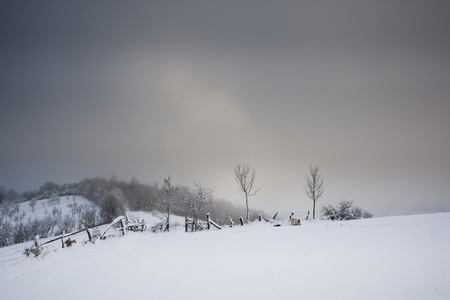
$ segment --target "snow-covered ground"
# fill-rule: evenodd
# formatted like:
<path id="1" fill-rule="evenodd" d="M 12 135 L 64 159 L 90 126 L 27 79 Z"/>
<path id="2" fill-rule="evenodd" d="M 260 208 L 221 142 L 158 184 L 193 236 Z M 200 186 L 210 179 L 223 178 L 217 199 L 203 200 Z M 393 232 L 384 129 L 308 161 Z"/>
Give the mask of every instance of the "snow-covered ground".
<path id="1" fill-rule="evenodd" d="M 255 223 L 248 225 L 194 233 L 175 232 L 167 233 L 130 233 L 123 237 L 110 238 L 91 244 L 77 243 L 75 247 L 62 249 L 50 253 L 43 258 L 26 258 L 20 263 L 5 266 L 0 269 L 0 294 L 2 299 L 228 299 L 450 299 L 450 213 L 440 213 L 336 222 L 319 220 L 313 221 L 304 221 L 302 226 L 288 226 L 274 227 L 269 223 Z M 8 246 L 0 251 L 8 251 Z"/>

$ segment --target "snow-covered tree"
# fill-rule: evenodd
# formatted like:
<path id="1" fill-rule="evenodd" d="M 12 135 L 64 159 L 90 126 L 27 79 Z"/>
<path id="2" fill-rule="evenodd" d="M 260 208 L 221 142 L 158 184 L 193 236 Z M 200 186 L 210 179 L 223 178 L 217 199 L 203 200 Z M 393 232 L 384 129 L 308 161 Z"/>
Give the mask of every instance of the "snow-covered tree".
<path id="1" fill-rule="evenodd" d="M 50 197 L 49 197 L 47 201 L 47 205 L 49 206 L 53 205 L 58 204 L 60 203 L 60 199 L 57 193 L 55 192 L 53 193 L 52 193 Z"/>
<path id="2" fill-rule="evenodd" d="M 194 190 L 190 193 L 187 204 L 188 208 L 191 213 L 194 220 L 198 219 L 200 213 L 204 207 L 205 206 L 212 203 L 212 195 L 213 189 L 211 188 L 207 188 L 203 187 L 200 183 L 195 182 L 194 185 Z"/>
<path id="3" fill-rule="evenodd" d="M 34 197 L 30 200 L 29 205 L 31 207 L 33 214 L 35 211 L 35 206 L 37 202 L 37 198 L 35 197 Z"/>
<path id="4" fill-rule="evenodd" d="M 1 219 L 0 220 L 0 247 L 2 247 L 10 245 L 13 243 L 14 231 L 14 227 L 11 225 L 12 224 Z"/>
<path id="5" fill-rule="evenodd" d="M 90 206 L 84 205 L 82 208 L 80 218 L 80 226 L 83 228 L 91 227 L 97 224 L 98 221 L 98 217 L 97 210 L 94 206 Z"/>
<path id="6" fill-rule="evenodd" d="M 170 231 L 170 216 L 175 208 L 176 204 L 177 201 L 176 196 L 177 187 L 176 187 L 172 185 L 170 175 L 169 177 L 164 179 L 164 184 L 161 189 L 160 192 L 160 200 L 158 204 L 158 206 L 164 215 L 166 219 L 166 226 L 164 230 Z"/>
<path id="7" fill-rule="evenodd" d="M 70 214 L 66 214 L 62 219 L 59 230 L 58 234 L 60 234 L 63 232 L 69 233 L 75 230 L 76 228 L 76 222 L 74 217 Z"/>
<path id="8" fill-rule="evenodd" d="M 126 200 L 124 195 L 119 188 L 114 188 L 106 194 L 102 201 L 100 215 L 103 221 L 107 222 L 111 221 L 118 216 L 125 214 L 126 210 Z"/>

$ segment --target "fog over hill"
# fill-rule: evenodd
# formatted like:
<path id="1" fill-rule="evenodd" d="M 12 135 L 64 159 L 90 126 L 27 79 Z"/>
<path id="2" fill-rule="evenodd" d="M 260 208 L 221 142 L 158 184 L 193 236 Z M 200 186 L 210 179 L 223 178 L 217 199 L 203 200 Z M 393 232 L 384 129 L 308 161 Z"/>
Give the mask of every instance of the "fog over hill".
<path id="1" fill-rule="evenodd" d="M 176 184 L 190 185 L 194 180 L 214 189 L 216 197 L 241 204 L 242 196 L 236 189 L 232 168 L 240 163 L 249 163 L 257 171 L 257 184 L 262 190 L 253 198 L 254 208 L 288 214 L 292 211 L 306 213 L 312 205 L 303 191 L 310 166 L 319 166 L 325 180 L 326 189 L 320 205 L 335 205 L 343 199 L 352 201 L 378 215 L 450 210 L 448 187 L 450 180 L 450 0 L 351 1 L 347 0 L 286 1 L 255 0 L 199 1 L 85 1 L 55 2 L 42 0 L 38 2 L 4 1 L 0 4 L 0 100 L 0 185 L 19 191 L 34 190 L 47 180 L 62 184 L 90 177 L 114 175 L 128 182 L 134 177 L 146 184 L 161 183 L 170 175 Z"/>

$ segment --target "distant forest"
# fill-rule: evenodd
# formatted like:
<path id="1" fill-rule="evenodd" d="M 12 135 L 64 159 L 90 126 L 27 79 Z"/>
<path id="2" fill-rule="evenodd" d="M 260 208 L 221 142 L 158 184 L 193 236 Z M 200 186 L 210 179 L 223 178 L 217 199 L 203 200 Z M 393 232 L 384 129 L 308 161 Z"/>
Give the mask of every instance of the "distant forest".
<path id="1" fill-rule="evenodd" d="M 200 183 L 195 183 L 191 186 L 179 185 L 171 186 L 170 202 L 168 202 L 168 182 L 170 185 L 170 178 L 164 179 L 164 183 L 160 188 L 157 183 L 151 184 L 143 184 L 134 178 L 127 182 L 113 176 L 108 179 L 102 177 L 86 178 L 76 183 L 64 184 L 58 184 L 50 181 L 46 182 L 37 190 L 20 193 L 0 186 L 0 246 L 21 242 L 31 239 L 34 235 L 38 234 L 42 237 L 58 234 L 63 230 L 69 232 L 83 226 L 91 226 L 97 223 L 111 220 L 116 214 L 121 213 L 126 209 L 132 211 L 159 211 L 165 215 L 170 214 L 194 218 L 205 219 L 208 212 L 214 221 L 220 225 L 229 224 L 231 218 L 235 223 L 239 223 L 239 218 L 247 213 L 244 206 L 236 205 L 226 200 L 214 199 L 212 188 L 203 187 Z M 91 207 L 78 207 L 78 224 L 74 223 L 69 216 L 63 216 L 54 211 L 48 213 L 47 220 L 22 220 L 18 204 L 28 201 L 34 212 L 34 204 L 39 200 L 48 199 L 49 204 L 57 202 L 59 197 L 74 195 L 82 196 L 96 204 L 98 209 Z M 260 213 L 264 216 L 264 212 L 260 210 L 250 210 L 250 219 L 256 219 Z"/>

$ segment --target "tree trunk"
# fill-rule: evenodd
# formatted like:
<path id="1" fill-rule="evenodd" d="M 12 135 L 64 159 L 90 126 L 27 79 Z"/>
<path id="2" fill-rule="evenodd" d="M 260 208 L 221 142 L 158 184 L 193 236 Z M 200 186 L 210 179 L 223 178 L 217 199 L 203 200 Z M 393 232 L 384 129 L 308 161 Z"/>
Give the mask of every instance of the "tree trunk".
<path id="1" fill-rule="evenodd" d="M 246 219 L 246 223 L 249 223 L 249 210 L 248 201 L 248 197 L 247 193 L 245 194 L 246 198 L 246 208 L 247 212 Z"/>
<path id="2" fill-rule="evenodd" d="M 170 213 L 168 213 L 167 216 L 166 221 L 167 223 L 165 228 L 164 231 L 168 231 L 169 233 L 170 229 Z"/>
<path id="3" fill-rule="evenodd" d="M 313 219 L 315 219 L 315 207 L 316 203 L 317 202 L 313 201 Z"/>

